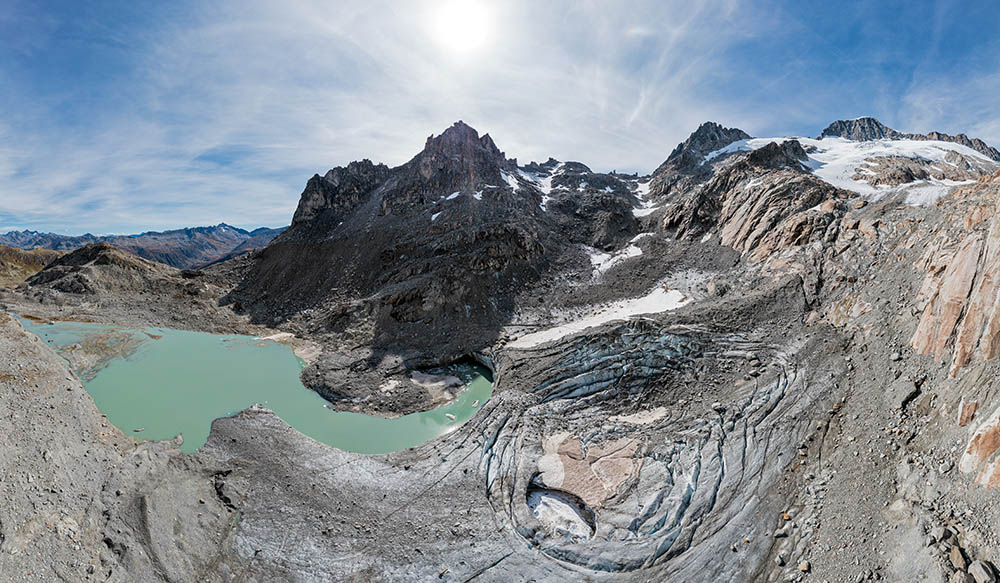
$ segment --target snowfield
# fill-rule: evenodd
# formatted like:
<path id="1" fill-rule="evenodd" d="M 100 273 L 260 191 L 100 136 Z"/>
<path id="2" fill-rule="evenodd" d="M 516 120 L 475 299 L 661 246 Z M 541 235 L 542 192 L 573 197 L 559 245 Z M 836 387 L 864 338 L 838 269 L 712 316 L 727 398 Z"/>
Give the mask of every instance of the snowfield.
<path id="1" fill-rule="evenodd" d="M 595 306 L 592 313 L 584 317 L 547 329 L 527 334 L 508 343 L 509 348 L 530 348 L 580 332 L 584 330 L 617 320 L 625 320 L 637 315 L 658 313 L 680 308 L 692 300 L 678 290 L 668 289 L 662 285 L 658 285 L 644 296 L 621 300 L 600 306 Z"/>
<path id="2" fill-rule="evenodd" d="M 991 164 L 997 163 L 971 148 L 958 144 L 939 141 L 899 140 L 855 141 L 837 137 L 818 139 L 799 137 L 776 137 L 740 140 L 706 155 L 703 163 L 708 163 L 725 154 L 758 149 L 772 142 L 780 143 L 792 139 L 798 140 L 806 150 L 816 149 L 808 154 L 807 165 L 815 175 L 833 186 L 855 192 L 867 198 L 876 200 L 888 194 L 902 190 L 908 191 L 907 203 L 912 205 L 931 204 L 955 186 L 971 183 L 942 180 L 918 181 L 902 186 L 874 186 L 853 178 L 868 159 L 879 157 L 904 157 L 944 163 L 948 163 L 945 159 L 950 151 Z"/>

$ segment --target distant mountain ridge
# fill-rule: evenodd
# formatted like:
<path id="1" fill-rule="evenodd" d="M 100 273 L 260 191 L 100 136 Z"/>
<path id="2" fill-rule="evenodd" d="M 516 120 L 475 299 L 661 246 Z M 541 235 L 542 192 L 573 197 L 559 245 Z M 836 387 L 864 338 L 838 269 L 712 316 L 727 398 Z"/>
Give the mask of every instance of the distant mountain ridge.
<path id="1" fill-rule="evenodd" d="M 1000 161 L 1000 151 L 977 138 L 970 138 L 964 133 L 952 135 L 934 131 L 927 134 L 903 133 L 888 127 L 873 117 L 861 117 L 850 120 L 839 120 L 832 123 L 823 130 L 820 137 L 841 137 L 856 141 L 891 140 L 902 140 L 906 139 L 924 141 L 938 141 L 956 143 L 970 148 L 996 161 Z"/>
<path id="2" fill-rule="evenodd" d="M 250 231 L 222 223 L 215 226 L 193 227 L 159 232 L 153 231 L 130 235 L 99 235 L 87 234 L 76 236 L 37 232 L 29 230 L 8 232 L 0 235 L 0 244 L 22 249 L 47 249 L 61 251 L 70 251 L 93 243 L 108 243 L 143 258 L 179 268 L 194 268 L 217 262 L 221 259 L 233 257 L 265 245 L 285 229 L 263 227 Z"/>

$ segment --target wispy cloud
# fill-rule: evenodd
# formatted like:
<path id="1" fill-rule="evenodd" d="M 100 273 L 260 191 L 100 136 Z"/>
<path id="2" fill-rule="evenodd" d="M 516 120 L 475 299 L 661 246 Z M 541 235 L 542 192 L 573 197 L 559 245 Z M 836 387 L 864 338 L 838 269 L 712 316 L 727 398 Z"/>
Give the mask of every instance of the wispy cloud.
<path id="1" fill-rule="evenodd" d="M 908 127 L 921 132 L 935 130 L 966 133 L 981 138 L 994 145 L 1000 145 L 1000 119 L 997 108 L 997 97 L 1000 93 L 1000 62 L 989 74 L 970 78 L 951 75 L 945 77 L 925 78 L 915 81 L 905 94 L 900 104 L 900 118 Z"/>
<path id="2" fill-rule="evenodd" d="M 139 231 L 224 221 L 245 226 L 287 224 L 303 184 L 313 173 L 365 157 L 395 165 L 406 161 L 422 147 L 424 139 L 460 119 L 491 135 L 507 154 L 521 159 L 576 159 L 603 170 L 650 171 L 701 121 L 712 119 L 752 131 L 793 130 L 804 120 L 817 125 L 849 83 L 842 78 L 823 83 L 815 55 L 786 47 L 833 42 L 816 37 L 815 28 L 780 6 L 755 6 L 734 0 L 599 2 L 482 2 L 489 23 L 480 44 L 457 50 L 449 29 L 462 39 L 469 33 L 439 19 L 446 2 L 430 0 L 407 2 L 248 2 L 172 3 L 151 16 L 72 15 L 41 11 L 13 2 L 0 11 L 0 32 L 15 31 L 30 42 L 0 61 L 0 170 L 0 222 L 17 226 L 76 232 Z M 935 122 L 931 88 L 925 96 L 912 91 L 910 119 Z M 50 77 L 69 76 L 73 81 L 53 84 L 42 71 L 56 62 Z"/>

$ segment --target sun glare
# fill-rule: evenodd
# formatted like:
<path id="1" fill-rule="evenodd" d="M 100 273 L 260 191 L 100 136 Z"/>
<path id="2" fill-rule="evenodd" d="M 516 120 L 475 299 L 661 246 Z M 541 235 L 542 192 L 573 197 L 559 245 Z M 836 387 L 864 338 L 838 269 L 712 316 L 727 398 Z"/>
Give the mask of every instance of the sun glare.
<path id="1" fill-rule="evenodd" d="M 481 49 L 489 39 L 490 19 L 489 11 L 482 3 L 472 0 L 446 0 L 438 5 L 432 12 L 430 29 L 433 40 L 456 56 L 462 57 Z"/>

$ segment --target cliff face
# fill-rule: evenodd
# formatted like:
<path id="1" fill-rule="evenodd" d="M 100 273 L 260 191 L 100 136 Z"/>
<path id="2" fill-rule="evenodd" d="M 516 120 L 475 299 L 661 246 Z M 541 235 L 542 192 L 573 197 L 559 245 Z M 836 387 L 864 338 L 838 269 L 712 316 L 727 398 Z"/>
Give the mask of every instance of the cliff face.
<path id="1" fill-rule="evenodd" d="M 324 177 L 314 176 L 305 187 L 290 228 L 252 258 L 252 269 L 229 298 L 237 309 L 249 313 L 255 322 L 292 325 L 309 332 L 336 337 L 339 344 L 370 346 L 374 353 L 357 353 L 344 364 L 343 351 L 332 352 L 306 373 L 308 383 L 330 397 L 346 398 L 372 383 L 397 363 L 452 358 L 485 348 L 496 340 L 503 324 L 512 317 L 520 294 L 542 279 L 552 261 L 561 261 L 566 254 L 581 258 L 580 245 L 619 246 L 638 233 L 634 209 L 637 178 L 595 173 L 582 164 L 555 162 L 519 168 L 515 160 L 507 159 L 490 138 L 459 121 L 440 135 L 428 137 L 423 151 L 396 169 L 363 161 L 332 169 Z M 347 375 L 346 369 L 373 373 Z"/>
<path id="2" fill-rule="evenodd" d="M 1000 173 L 981 180 L 974 186 L 964 188 L 940 206 L 951 219 L 947 226 L 935 232 L 933 244 L 926 249 L 919 266 L 927 272 L 917 302 L 923 312 L 911 342 L 917 352 L 950 360 L 952 373 L 975 360 L 984 361 L 1000 357 L 1000 306 L 997 302 L 1000 283 L 1000 224 L 996 216 L 1000 206 Z"/>

